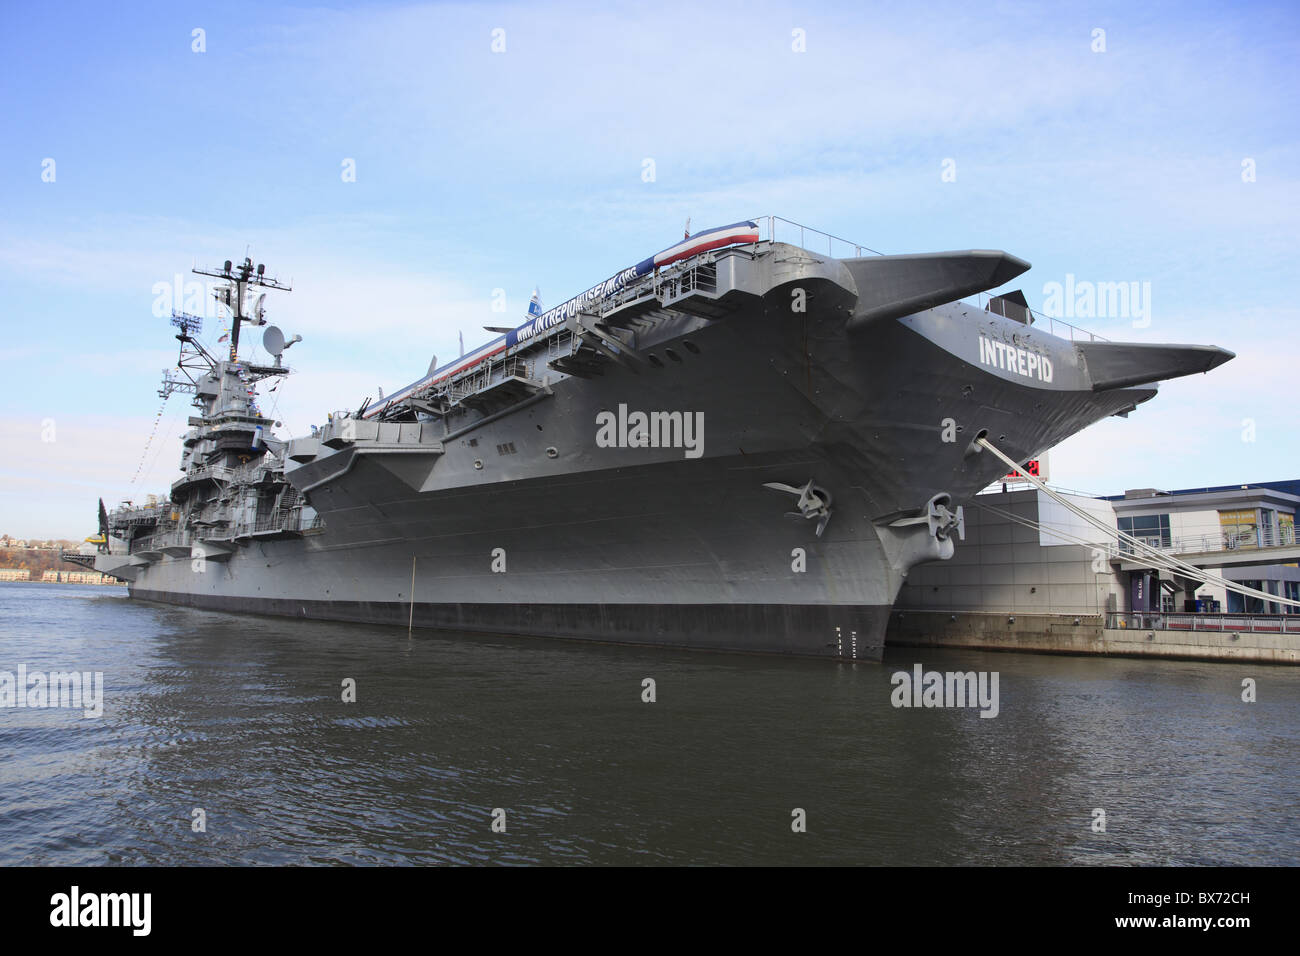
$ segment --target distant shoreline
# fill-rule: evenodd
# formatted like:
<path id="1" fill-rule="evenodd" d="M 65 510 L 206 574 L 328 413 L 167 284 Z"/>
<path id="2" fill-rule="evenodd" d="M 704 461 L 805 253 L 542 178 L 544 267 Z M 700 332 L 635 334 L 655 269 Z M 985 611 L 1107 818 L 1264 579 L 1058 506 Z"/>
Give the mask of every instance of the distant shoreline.
<path id="1" fill-rule="evenodd" d="M 12 580 L 24 571 L 29 576 L 24 580 L 42 582 L 51 574 L 61 575 L 63 580 L 52 583 L 99 583 L 86 579 L 67 581 L 69 575 L 89 575 L 98 579 L 98 572 L 88 571 L 81 565 L 62 560 L 63 550 L 74 551 L 80 546 L 78 542 L 50 540 L 37 547 L 16 547 L 12 545 L 0 545 L 0 581 Z"/>
<path id="2" fill-rule="evenodd" d="M 104 586 L 125 586 L 127 582 L 105 576 L 100 580 L 88 580 L 82 579 L 68 580 L 69 575 L 83 573 L 89 576 L 100 577 L 96 572 L 60 572 L 63 580 L 50 580 L 43 577 L 39 578 L 28 578 L 22 579 L 0 578 L 0 585 L 21 583 L 26 584 L 74 584 L 99 587 Z"/>

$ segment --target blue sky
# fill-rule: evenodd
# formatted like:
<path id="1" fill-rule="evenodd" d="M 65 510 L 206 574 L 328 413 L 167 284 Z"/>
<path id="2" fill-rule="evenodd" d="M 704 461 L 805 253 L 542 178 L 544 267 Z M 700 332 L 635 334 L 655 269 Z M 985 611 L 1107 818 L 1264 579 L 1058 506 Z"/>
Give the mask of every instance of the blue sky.
<path id="1" fill-rule="evenodd" d="M 470 348 L 504 318 L 491 310 L 493 289 L 505 289 L 509 318 L 523 313 L 534 284 L 551 306 L 679 238 L 688 215 L 697 229 L 758 215 L 779 214 L 890 253 L 1001 247 L 1034 263 L 1019 283 L 1037 308 L 1050 282 L 1149 282 L 1150 324 L 1108 315 L 1074 321 L 1114 340 L 1217 343 L 1240 357 L 1210 375 L 1172 383 L 1130 418 L 1098 424 L 1052 452 L 1053 483 L 1102 494 L 1139 486 L 1181 487 L 1300 477 L 1295 406 L 1300 159 L 1296 150 L 1300 16 L 1293 5 L 1101 4 L 438 4 L 80 4 L 9 6 L 0 38 L 4 127 L 0 143 L 0 279 L 4 292 L 0 406 L 0 533 L 77 537 L 94 529 L 94 503 L 165 490 L 173 477 L 188 404 L 174 395 L 158 420 L 157 378 L 176 359 L 166 320 L 153 317 L 154 285 L 200 264 L 251 255 L 296 288 L 270 303 L 270 320 L 303 336 L 275 411 L 289 434 L 421 375 L 432 356 L 453 357 L 459 330 Z M 355 160 L 356 182 L 343 182 L 342 163 Z M 192 51 L 194 29 L 204 30 L 205 52 Z M 54 182 L 42 181 L 44 160 L 54 159 Z M 491 50 L 496 29 L 504 30 L 505 52 Z"/>

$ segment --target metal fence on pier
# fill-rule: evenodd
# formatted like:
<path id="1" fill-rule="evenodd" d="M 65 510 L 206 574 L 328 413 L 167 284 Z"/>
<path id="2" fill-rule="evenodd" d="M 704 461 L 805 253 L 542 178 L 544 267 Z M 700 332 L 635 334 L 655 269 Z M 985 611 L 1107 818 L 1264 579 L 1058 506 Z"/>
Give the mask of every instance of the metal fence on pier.
<path id="1" fill-rule="evenodd" d="M 1108 612 L 1106 616 L 1106 627 L 1111 629 L 1212 632 L 1234 633 L 1239 632 L 1289 634 L 1300 634 L 1300 614 L 1286 614 L 1276 615 L 1153 612 Z"/>

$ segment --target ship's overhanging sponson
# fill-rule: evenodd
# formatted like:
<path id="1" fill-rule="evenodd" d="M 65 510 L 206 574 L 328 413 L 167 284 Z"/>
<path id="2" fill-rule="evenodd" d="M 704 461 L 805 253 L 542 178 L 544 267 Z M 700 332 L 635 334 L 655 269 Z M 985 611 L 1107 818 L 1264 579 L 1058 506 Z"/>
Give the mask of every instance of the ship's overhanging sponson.
<path id="1" fill-rule="evenodd" d="M 858 331 L 880 321 L 902 317 L 1000 286 L 1028 270 L 1031 263 L 1005 252 L 996 250 L 966 250 L 934 253 L 878 256 L 842 260 L 852 273 L 858 288 L 859 299 L 848 322 L 848 331 Z"/>
<path id="2" fill-rule="evenodd" d="M 520 343 L 525 343 L 564 324 L 590 302 L 610 296 L 631 282 L 653 271 L 698 254 L 730 245 L 759 241 L 759 227 L 755 221 L 742 221 L 736 223 L 699 232 L 617 273 L 608 279 L 491 341 L 472 352 L 434 370 L 420 380 L 409 385 L 363 412 L 362 417 L 367 419 L 379 414 L 385 408 L 403 401 L 413 394 Z"/>
<path id="3" fill-rule="evenodd" d="M 1212 346 L 1134 343 L 1082 342 L 1075 345 L 1084 360 L 1094 391 L 1104 391 L 1151 383 L 1209 371 L 1235 357 L 1233 352 Z"/>

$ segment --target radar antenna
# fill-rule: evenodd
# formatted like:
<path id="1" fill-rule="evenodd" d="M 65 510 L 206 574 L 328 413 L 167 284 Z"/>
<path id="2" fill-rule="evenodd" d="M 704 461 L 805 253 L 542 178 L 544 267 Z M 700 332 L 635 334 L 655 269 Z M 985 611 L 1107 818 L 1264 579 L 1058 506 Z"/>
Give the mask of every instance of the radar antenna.
<path id="1" fill-rule="evenodd" d="M 232 260 L 226 260 L 221 269 L 209 269 L 195 268 L 191 270 L 196 274 L 225 280 L 230 283 L 228 299 L 223 298 L 232 312 L 229 361 L 237 361 L 238 348 L 241 324 L 245 322 L 261 324 L 264 311 L 261 298 L 257 299 L 253 315 L 245 315 L 246 295 L 249 290 L 257 287 L 291 292 L 291 286 L 265 275 L 265 265 L 260 263 L 255 266 L 250 258 L 246 257 L 242 264 L 232 267 Z"/>
<path id="2" fill-rule="evenodd" d="M 230 310 L 232 318 L 228 362 L 237 363 L 241 325 L 245 323 L 265 327 L 265 292 L 254 294 L 257 289 L 291 291 L 291 285 L 265 275 L 265 264 L 255 264 L 248 257 L 237 266 L 227 259 L 220 268 L 193 268 L 192 273 L 227 280 L 214 293 L 216 300 Z M 202 316 L 173 310 L 171 324 L 178 329 L 177 339 L 181 344 L 177 366 L 184 378 L 165 371 L 160 395 L 165 401 L 174 391 L 195 395 L 194 404 L 201 405 L 197 396 L 199 379 L 220 364 L 220 360 L 208 351 L 198 339 L 204 321 Z M 240 375 L 249 385 L 267 376 L 288 374 L 290 370 L 282 366 L 282 352 L 303 338 L 298 334 L 287 340 L 278 328 L 269 325 L 263 342 L 274 357 L 274 366 L 249 365 L 241 367 Z"/>

